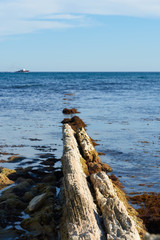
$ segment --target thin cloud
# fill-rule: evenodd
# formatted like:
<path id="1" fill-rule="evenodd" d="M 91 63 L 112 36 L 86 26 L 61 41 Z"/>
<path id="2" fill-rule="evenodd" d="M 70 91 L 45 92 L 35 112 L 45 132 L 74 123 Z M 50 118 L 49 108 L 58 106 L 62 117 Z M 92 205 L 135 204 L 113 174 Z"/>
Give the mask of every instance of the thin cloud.
<path id="1" fill-rule="evenodd" d="M 72 27 L 82 26 L 87 25 L 87 15 L 93 15 L 97 14 L 102 15 L 120 15 L 124 16 L 147 17 L 160 17 L 160 0 L 101 0 L 97 1 L 89 0 L 67 0 L 69 1 L 63 0 L 11 0 L 0 0 L 0 35 L 3 36 L 7 35 L 16 34 L 28 33 L 43 29 L 65 28 Z"/>

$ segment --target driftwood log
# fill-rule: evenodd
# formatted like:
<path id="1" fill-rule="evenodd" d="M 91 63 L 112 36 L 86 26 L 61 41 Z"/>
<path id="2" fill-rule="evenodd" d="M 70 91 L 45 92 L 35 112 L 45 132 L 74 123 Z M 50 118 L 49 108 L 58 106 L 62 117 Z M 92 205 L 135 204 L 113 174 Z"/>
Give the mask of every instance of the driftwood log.
<path id="1" fill-rule="evenodd" d="M 105 172 L 94 173 L 89 177 L 92 183 L 92 188 L 88 185 L 87 179 L 82 166 L 82 158 L 86 161 L 92 161 L 92 157 L 98 155 L 95 150 L 89 137 L 83 128 L 78 130 L 76 137 L 75 138 L 75 133 L 68 124 L 64 124 L 63 131 L 63 142 L 64 146 L 62 160 L 62 164 L 64 177 L 63 181 L 64 191 L 64 202 L 63 215 L 61 227 L 61 239 L 64 240 L 72 239 L 76 240 L 80 239 L 89 240 L 98 240 L 102 239 L 115 240 L 137 240 L 141 239 L 137 228 L 142 228 L 142 225 L 138 227 L 138 224 L 134 217 L 130 216 L 124 203 L 120 199 L 111 180 L 110 180 Z"/>

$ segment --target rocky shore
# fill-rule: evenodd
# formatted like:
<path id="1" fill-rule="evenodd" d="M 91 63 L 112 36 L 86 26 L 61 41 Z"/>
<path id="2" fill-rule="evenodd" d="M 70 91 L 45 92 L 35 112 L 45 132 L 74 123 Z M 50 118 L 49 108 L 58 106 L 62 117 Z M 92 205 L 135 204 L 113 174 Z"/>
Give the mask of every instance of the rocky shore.
<path id="1" fill-rule="evenodd" d="M 75 117 L 63 119 L 63 154 L 61 159 L 56 159 L 55 154 L 40 154 L 39 159 L 40 163 L 37 169 L 30 167 L 13 170 L 5 168 L 0 168 L 0 184 L 1 188 L 0 197 L 0 237 L 4 240 L 10 239 L 25 240 L 74 240 L 78 239 L 95 240 L 132 240 L 145 239 L 156 240 L 160 239 L 159 235 L 151 235 L 147 233 L 144 211 L 138 212 L 129 204 L 128 199 L 121 187 L 120 181 L 113 175 L 111 167 L 107 164 L 101 162 L 100 156 L 95 149 L 93 140 L 88 135 L 85 129 L 86 125 L 79 117 Z M 14 154 L 8 161 L 20 161 L 24 158 Z M 64 114 L 72 114 L 78 112 L 76 109 L 65 109 Z M 137 196 L 129 200 L 137 203 L 138 199 Z M 58 161 L 62 163 L 62 167 L 55 167 Z M 147 197 L 139 198 L 139 202 L 144 202 Z M 160 227 L 159 222 L 154 219 L 157 225 L 157 229 Z M 157 203 L 159 198 L 157 197 Z M 158 231 L 153 233 L 159 233 Z"/>

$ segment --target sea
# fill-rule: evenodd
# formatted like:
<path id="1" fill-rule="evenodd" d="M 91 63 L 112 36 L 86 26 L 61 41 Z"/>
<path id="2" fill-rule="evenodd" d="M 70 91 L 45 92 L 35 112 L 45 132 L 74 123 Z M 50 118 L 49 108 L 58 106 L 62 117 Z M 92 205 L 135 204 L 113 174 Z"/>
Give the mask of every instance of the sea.
<path id="1" fill-rule="evenodd" d="M 48 154 L 54 153 L 57 158 L 61 158 L 63 152 L 62 129 L 62 125 L 61 121 L 65 118 L 69 118 L 75 115 L 64 115 L 62 112 L 64 108 L 76 108 L 80 113 L 77 115 L 87 124 L 86 131 L 97 142 L 96 151 L 106 154 L 100 156 L 102 162 L 109 164 L 113 168 L 113 173 L 121 181 L 127 194 L 150 192 L 160 192 L 159 182 L 160 184 L 160 73 L 156 72 L 48 72 L 12 73 L 6 73 L 0 72 L 0 166 L 15 169 L 20 167 L 24 168 L 30 166 L 36 168 L 39 164 L 38 157 L 41 152 Z M 24 160 L 16 162 L 8 161 L 11 156 L 17 154 L 25 157 Z"/>

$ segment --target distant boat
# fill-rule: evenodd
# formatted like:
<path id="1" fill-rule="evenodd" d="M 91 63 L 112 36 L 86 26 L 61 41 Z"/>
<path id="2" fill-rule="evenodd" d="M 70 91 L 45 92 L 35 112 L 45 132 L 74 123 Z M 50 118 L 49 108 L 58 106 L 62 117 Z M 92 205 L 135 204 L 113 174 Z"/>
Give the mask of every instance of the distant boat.
<path id="1" fill-rule="evenodd" d="M 18 73 L 28 73 L 29 71 L 30 70 L 22 69 L 15 72 Z"/>

